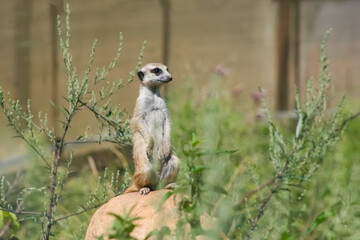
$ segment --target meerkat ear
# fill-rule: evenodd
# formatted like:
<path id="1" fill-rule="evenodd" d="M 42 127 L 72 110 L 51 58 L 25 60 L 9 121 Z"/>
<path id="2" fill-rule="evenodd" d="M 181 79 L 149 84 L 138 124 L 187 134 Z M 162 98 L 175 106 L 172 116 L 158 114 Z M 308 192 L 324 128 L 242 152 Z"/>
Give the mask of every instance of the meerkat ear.
<path id="1" fill-rule="evenodd" d="M 141 71 L 140 71 L 137 73 L 140 80 L 142 81 L 144 77 L 144 73 Z"/>

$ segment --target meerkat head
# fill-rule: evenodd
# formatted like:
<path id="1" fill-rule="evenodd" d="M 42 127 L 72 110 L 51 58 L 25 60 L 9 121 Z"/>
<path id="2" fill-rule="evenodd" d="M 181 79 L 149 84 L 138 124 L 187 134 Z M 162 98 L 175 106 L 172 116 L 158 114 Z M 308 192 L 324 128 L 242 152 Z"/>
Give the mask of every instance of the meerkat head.
<path id="1" fill-rule="evenodd" d="M 140 71 L 138 72 L 138 76 L 141 82 L 141 84 L 146 86 L 153 87 L 160 86 L 165 83 L 172 81 L 172 77 L 168 71 L 168 69 L 165 65 L 158 63 L 149 63 L 142 67 Z"/>

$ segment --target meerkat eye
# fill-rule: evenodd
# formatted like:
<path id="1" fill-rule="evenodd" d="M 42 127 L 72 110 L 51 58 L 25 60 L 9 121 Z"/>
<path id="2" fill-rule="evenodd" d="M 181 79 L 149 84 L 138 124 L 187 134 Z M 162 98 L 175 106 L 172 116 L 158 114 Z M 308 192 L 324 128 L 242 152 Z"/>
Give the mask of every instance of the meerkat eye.
<path id="1" fill-rule="evenodd" d="M 163 71 L 159 68 L 155 68 L 151 70 L 151 72 L 157 75 L 161 74 L 162 72 Z"/>

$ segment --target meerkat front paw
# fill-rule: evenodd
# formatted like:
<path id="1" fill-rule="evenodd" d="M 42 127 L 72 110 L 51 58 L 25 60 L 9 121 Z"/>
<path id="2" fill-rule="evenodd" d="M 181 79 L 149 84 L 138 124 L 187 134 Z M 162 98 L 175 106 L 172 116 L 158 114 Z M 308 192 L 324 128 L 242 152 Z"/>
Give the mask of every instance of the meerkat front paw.
<path id="1" fill-rule="evenodd" d="M 170 183 L 166 185 L 165 188 L 166 189 L 174 189 L 178 187 L 179 186 L 175 183 Z"/>
<path id="2" fill-rule="evenodd" d="M 146 195 L 150 192 L 150 188 L 146 187 L 144 187 L 139 190 L 139 191 L 141 195 Z"/>

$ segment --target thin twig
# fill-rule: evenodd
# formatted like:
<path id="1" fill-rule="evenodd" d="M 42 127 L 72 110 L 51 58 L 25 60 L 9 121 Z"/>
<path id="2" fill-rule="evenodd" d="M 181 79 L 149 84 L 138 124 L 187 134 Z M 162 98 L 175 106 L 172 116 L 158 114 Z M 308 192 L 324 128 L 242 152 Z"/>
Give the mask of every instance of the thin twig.
<path id="1" fill-rule="evenodd" d="M 68 145 L 86 144 L 93 143 L 98 143 L 99 145 L 99 140 L 95 140 L 89 139 L 90 140 L 86 140 L 72 141 L 68 141 L 64 143 L 65 146 Z M 121 144 L 123 143 L 118 141 L 107 139 L 102 139 L 101 142 L 107 142 L 119 144 Z"/>
<path id="2" fill-rule="evenodd" d="M 37 148 L 29 142 L 21 132 L 14 124 L 8 117 L 8 119 L 11 123 L 13 128 L 20 137 L 35 151 L 45 163 L 50 170 L 51 168 L 50 164 L 46 161 L 45 157 L 41 154 Z"/>
<path id="3" fill-rule="evenodd" d="M 95 108 L 88 105 L 87 104 L 87 103 L 82 102 L 84 101 L 79 100 L 79 104 L 80 103 L 87 108 L 92 112 L 94 113 L 96 117 L 100 117 L 103 121 L 106 121 L 110 125 L 115 128 L 116 128 L 116 125 L 112 122 L 107 119 L 96 111 Z"/>
<path id="4" fill-rule="evenodd" d="M 66 216 L 61 217 L 54 220 L 54 222 L 56 222 L 66 219 L 70 217 L 76 216 L 86 212 L 94 209 L 99 207 L 108 202 L 109 201 L 105 201 L 105 202 L 100 203 L 91 207 L 92 208 L 86 209 L 85 209 L 81 211 L 74 213 L 70 214 Z"/>
<path id="5" fill-rule="evenodd" d="M 274 181 L 278 179 L 278 178 L 282 178 L 284 171 L 286 171 L 291 158 L 295 152 L 296 150 L 295 148 L 290 154 L 287 159 L 285 164 L 283 168 L 278 174 L 276 177 L 274 177 L 266 182 L 255 189 L 249 192 L 240 199 L 234 206 L 235 207 L 243 203 L 244 201 L 263 189 L 274 183 Z"/>
<path id="6" fill-rule="evenodd" d="M 118 127 L 114 122 L 104 117 L 104 116 L 97 112 L 95 108 L 90 106 L 86 103 L 79 99 L 79 101 L 78 101 L 81 105 L 86 107 L 87 108 L 92 112 L 93 112 L 96 117 L 96 118 L 100 118 L 103 121 L 109 124 L 114 129 L 120 133 L 121 137 L 123 137 L 125 135 L 123 131 L 120 129 Z"/>
<path id="7" fill-rule="evenodd" d="M 34 147 L 36 146 L 33 146 L 22 134 L 21 136 L 26 143 L 36 152 L 45 163 L 47 166 L 49 170 L 51 168 L 50 164 L 46 161 L 45 157 Z"/>
<path id="8" fill-rule="evenodd" d="M 276 191 L 280 185 L 281 181 L 277 181 L 277 182 L 274 188 L 267 197 L 268 198 L 264 199 L 259 209 L 258 213 L 256 217 L 252 223 L 251 228 L 248 234 L 244 240 L 249 240 L 252 233 L 255 229 L 259 220 L 263 216 L 264 210 L 268 202 L 269 202 L 273 195 Z"/>
<path id="9" fill-rule="evenodd" d="M 25 214 L 40 215 L 44 215 L 44 213 L 43 212 L 39 212 L 25 211 L 14 211 L 10 209 L 6 209 L 1 207 L 0 210 L 6 212 L 10 212 L 16 214 Z"/>
<path id="10" fill-rule="evenodd" d="M 94 175 L 97 176 L 98 176 L 98 171 L 94 160 L 92 156 L 90 154 L 88 157 L 88 161 L 91 169 Z"/>
<path id="11" fill-rule="evenodd" d="M 256 217 L 252 222 L 251 228 L 249 232 L 244 240 L 249 240 L 251 235 L 257 226 L 257 224 L 261 217 L 263 216 L 264 210 L 266 206 L 272 197 L 273 195 L 278 189 L 282 181 L 282 179 L 284 175 L 287 170 L 291 159 L 295 152 L 296 152 L 297 148 L 295 148 L 288 156 L 285 163 L 283 168 L 282 169 L 277 175 L 273 181 L 275 181 L 275 185 L 271 192 L 270 193 L 263 201 L 259 209 L 258 213 Z M 264 187 L 268 185 L 263 184 L 265 185 Z"/>
<path id="12" fill-rule="evenodd" d="M 6 107 L 2 105 L 1 106 L 5 115 L 12 127 L 15 131 L 30 147 L 38 154 L 48 167 L 50 169 L 51 167 L 49 163 L 48 163 L 44 157 L 36 148 L 36 147 L 31 144 L 25 137 L 21 132 L 16 126 L 10 117 L 8 116 Z"/>
<path id="13" fill-rule="evenodd" d="M 346 124 L 359 117 L 360 116 L 360 112 L 357 112 L 357 113 L 351 116 L 345 120 L 343 122 L 340 128 L 340 129 L 344 128 Z"/>
<path id="14" fill-rule="evenodd" d="M 132 172 L 126 159 L 124 155 L 117 149 L 113 146 L 110 146 L 110 150 L 119 158 L 121 163 L 125 169 L 126 169 L 128 173 L 132 173 Z"/>
<path id="15" fill-rule="evenodd" d="M 121 137 L 123 137 L 125 135 L 123 131 L 120 129 L 118 127 L 114 122 L 107 119 L 102 115 L 95 110 L 95 108 L 90 106 L 86 103 L 79 99 L 79 103 L 83 106 L 85 106 L 87 108 L 92 112 L 93 112 L 96 117 L 96 118 L 100 118 L 101 120 L 106 122 L 107 123 L 117 131 L 120 133 Z"/>
<path id="16" fill-rule="evenodd" d="M 265 183 L 256 188 L 249 192 L 241 198 L 238 202 L 234 204 L 234 208 L 235 207 L 242 204 L 245 200 L 251 197 L 256 193 L 260 191 L 266 187 L 267 187 L 272 184 L 274 183 L 274 181 L 278 178 L 276 177 L 273 178 L 269 180 Z"/>
<path id="17" fill-rule="evenodd" d="M 50 235 L 51 226 L 53 225 L 53 212 L 55 211 L 56 207 L 55 196 L 55 192 L 57 185 L 57 175 L 60 158 L 62 154 L 64 146 L 65 141 L 65 137 L 68 131 L 72 118 L 74 115 L 76 110 L 73 110 L 71 114 L 68 117 L 67 122 L 65 126 L 64 132 L 61 139 L 60 144 L 57 150 L 57 155 L 55 160 L 53 164 L 53 168 L 52 175 L 53 173 L 52 181 L 51 194 L 49 206 L 49 211 L 47 216 L 48 220 L 45 238 L 47 240 L 49 239 Z M 76 109 L 75 106 L 74 109 Z"/>

